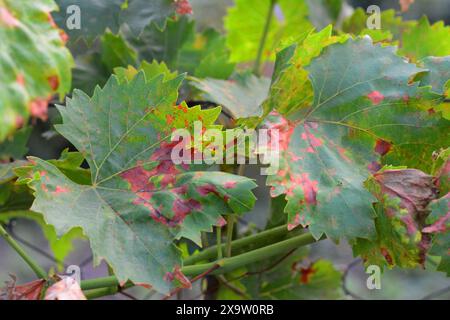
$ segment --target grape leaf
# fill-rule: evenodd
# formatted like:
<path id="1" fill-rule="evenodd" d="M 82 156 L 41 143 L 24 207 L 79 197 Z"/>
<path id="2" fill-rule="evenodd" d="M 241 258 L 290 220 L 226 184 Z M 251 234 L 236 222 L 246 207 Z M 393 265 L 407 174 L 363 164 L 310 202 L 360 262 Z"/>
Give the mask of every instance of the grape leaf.
<path id="1" fill-rule="evenodd" d="M 128 66 L 127 68 L 119 67 L 114 69 L 114 72 L 117 76 L 120 81 L 123 82 L 127 80 L 130 81 L 135 77 L 140 70 L 144 72 L 147 80 L 150 80 L 154 78 L 163 74 L 163 80 L 166 81 L 174 79 L 178 76 L 178 72 L 171 72 L 168 68 L 164 62 L 159 63 L 154 59 L 151 64 L 144 60 L 141 64 L 137 69 L 132 66 Z"/>
<path id="2" fill-rule="evenodd" d="M 236 74 L 229 80 L 221 80 L 208 78 L 204 79 L 196 79 L 191 82 L 192 85 L 204 92 L 203 98 L 207 100 L 218 104 L 226 108 L 234 119 L 257 118 L 262 117 L 262 103 L 267 99 L 270 83 L 270 79 L 263 77 L 258 77 L 250 73 Z"/>
<path id="3" fill-rule="evenodd" d="M 308 71 L 304 68 L 311 63 L 311 60 L 320 55 L 324 48 L 334 43 L 346 41 L 347 36 L 332 36 L 332 27 L 329 26 L 317 33 L 311 33 L 301 42 L 294 47 L 289 47 L 281 51 L 277 54 L 277 64 L 275 67 L 275 73 L 272 80 L 271 91 L 269 98 L 264 105 L 265 115 L 275 108 L 280 114 L 287 115 L 312 105 L 314 95 L 312 86 L 308 76 Z M 278 62 L 286 60 L 285 56 L 289 56 L 287 63 Z M 278 74 L 282 72 L 282 77 Z M 291 50 L 295 50 L 292 54 Z"/>
<path id="4" fill-rule="evenodd" d="M 0 123 L 0 142 L 16 129 L 22 127 L 26 122 L 30 114 L 35 117 L 45 120 L 47 116 L 47 105 L 52 96 L 57 93 L 62 97 L 71 87 L 71 69 L 73 62 L 70 52 L 64 47 L 64 34 L 55 26 L 49 13 L 57 8 L 53 0 L 44 0 L 28 1 L 23 3 L 11 0 L 5 0 L 0 3 L 0 61 L 0 81 L 2 85 L 0 89 L 0 112 L 2 116 Z"/>
<path id="5" fill-rule="evenodd" d="M 232 62 L 247 62 L 255 60 L 260 41 L 262 37 L 267 17 L 271 9 L 272 0 L 237 0 L 234 7 L 230 8 L 224 22 L 227 33 L 227 44 L 231 51 L 231 56 L 230 58 Z M 308 8 L 306 4 L 303 0 L 278 0 L 273 9 L 273 18 L 270 23 L 264 48 L 262 54 L 262 61 L 271 60 L 275 60 L 275 51 L 282 42 L 286 45 L 296 40 L 302 32 L 307 32 L 313 28 L 307 18 L 308 14 Z"/>
<path id="6" fill-rule="evenodd" d="M 403 32 L 413 27 L 417 23 L 414 21 L 403 21 L 402 17 L 396 15 L 396 11 L 392 9 L 388 10 L 382 11 L 380 17 L 382 29 L 368 29 L 367 24 L 368 14 L 361 8 L 357 8 L 351 16 L 344 20 L 342 27 L 342 31 L 356 35 L 369 35 L 376 42 L 390 42 L 393 40 L 397 40 L 401 39 Z"/>
<path id="7" fill-rule="evenodd" d="M 154 25 L 159 29 L 164 29 L 166 25 L 166 18 L 176 15 L 176 7 L 173 0 L 154 0 L 150 1 L 142 0 L 97 0 L 93 1 L 77 0 L 56 0 L 61 10 L 55 14 L 55 22 L 68 33 L 72 40 L 83 38 L 91 43 L 95 38 L 101 35 L 108 29 L 115 35 L 125 23 L 135 37 L 140 35 L 145 27 L 149 25 Z M 73 24 L 79 18 L 79 27 Z"/>
<path id="8" fill-rule="evenodd" d="M 219 79 L 228 79 L 234 70 L 235 64 L 229 62 L 230 53 L 226 45 L 224 37 L 218 32 L 212 29 L 208 29 L 196 35 L 193 41 L 187 42 L 180 50 L 178 61 L 175 69 L 181 72 L 186 72 L 200 78 L 209 77 Z"/>
<path id="9" fill-rule="evenodd" d="M 439 150 L 441 143 L 447 143 L 448 139 L 439 137 L 443 126 L 449 125 L 440 117 L 421 110 L 420 104 L 429 99 L 443 99 L 428 92 L 430 88 L 422 88 L 416 83 L 408 83 L 422 70 L 395 55 L 395 48 L 373 44 L 368 37 L 330 45 L 306 67 L 314 90 L 314 101 L 312 106 L 296 110 L 288 120 L 277 114 L 270 116 L 265 126 L 279 131 L 280 163 L 278 168 L 274 167 L 267 179 L 267 184 L 272 186 L 271 196 L 285 194 L 288 203 L 285 209 L 291 229 L 299 224 L 310 227 L 312 233 L 317 239 L 324 234 L 334 240 L 344 237 L 349 239 L 373 237 L 375 231 L 373 223 L 374 212 L 372 206 L 373 196 L 361 186 L 371 172 L 380 169 L 378 161 L 380 156 L 407 152 L 406 144 L 412 149 L 408 161 L 416 162 L 416 158 L 427 152 L 431 158 L 432 150 Z M 424 144 L 417 143 L 424 137 Z M 279 101 L 281 107 L 285 101 Z M 275 103 L 274 110 L 279 109 Z"/>
<path id="10" fill-rule="evenodd" d="M 119 29 L 119 17 L 121 10 L 121 6 L 124 0 L 97 0 L 93 1 L 73 0 L 55 0 L 59 7 L 59 11 L 54 14 L 55 21 L 59 27 L 64 29 L 73 42 L 81 37 L 84 37 L 91 42 L 96 36 L 103 34 L 106 29 L 110 29 L 115 34 Z M 78 17 L 80 23 L 79 30 L 75 24 L 72 28 L 71 26 Z"/>
<path id="11" fill-rule="evenodd" d="M 167 27 L 163 30 L 158 29 L 155 25 L 150 25 L 146 27 L 140 38 L 135 38 L 127 33 L 125 33 L 129 42 L 138 52 L 141 59 L 149 61 L 155 60 L 159 62 L 164 62 L 172 70 L 176 70 L 179 72 L 187 72 L 192 75 L 199 77 L 211 77 L 221 79 L 226 79 L 230 76 L 234 69 L 234 64 L 229 62 L 229 52 L 225 43 L 225 38 L 216 31 L 211 29 L 207 29 L 201 33 L 195 33 L 195 22 L 185 17 L 177 19 L 169 19 L 167 23 Z"/>
<path id="12" fill-rule="evenodd" d="M 102 61 L 108 69 L 108 70 L 112 70 L 117 67 L 131 65 L 135 65 L 137 57 L 137 53 L 131 48 L 129 46 L 124 39 L 124 38 L 118 35 L 115 35 L 110 32 L 106 32 L 101 38 L 101 44 L 102 48 L 101 53 L 101 57 Z"/>
<path id="13" fill-rule="evenodd" d="M 426 224 L 426 219 L 429 214 L 428 204 L 437 197 L 437 190 L 435 186 L 433 177 L 429 176 L 418 170 L 386 167 L 373 175 L 366 183 L 367 188 L 380 200 L 376 207 L 377 215 L 375 222 L 377 233 L 376 241 L 358 240 L 354 246 L 354 253 L 363 256 L 367 265 L 374 264 L 381 266 L 386 265 L 390 267 L 397 266 L 405 268 L 412 268 L 424 264 L 426 253 L 429 247 L 430 239 L 424 232 Z"/>
<path id="14" fill-rule="evenodd" d="M 8 138 L 0 144 L 0 161 L 3 160 L 3 161 L 13 159 L 19 159 L 23 157 L 28 151 L 27 145 L 29 137 L 31 133 L 31 127 L 25 127 L 16 131 L 14 135 Z"/>
<path id="15" fill-rule="evenodd" d="M 175 15 L 175 10 L 176 8 L 173 0 L 154 0 L 150 1 L 144 0 L 127 0 L 125 8 L 121 13 L 119 22 L 127 24 L 135 35 L 140 35 L 144 28 L 149 25 L 154 24 L 160 29 L 164 29 L 166 22 L 166 18 Z"/>
<path id="16" fill-rule="evenodd" d="M 340 272 L 336 270 L 332 263 L 326 260 L 318 260 L 303 267 L 300 263 L 283 263 L 282 267 L 271 273 L 266 279 L 262 286 L 260 294 L 260 298 L 267 298 L 276 300 L 283 299 L 289 300 L 318 299 L 338 299 L 343 297 L 341 286 L 341 280 L 342 276 Z"/>
<path id="17" fill-rule="evenodd" d="M 433 224 L 425 229 L 424 232 L 435 233 L 429 254 L 442 257 L 437 269 L 445 273 L 450 277 L 450 251 L 449 253 L 450 244 L 450 194 L 447 195 L 431 203 L 430 208 L 432 210 L 431 214 L 428 218 L 428 223 Z"/>
<path id="18" fill-rule="evenodd" d="M 223 221 L 222 214 L 247 212 L 253 206 L 255 199 L 251 191 L 255 186 L 254 182 L 246 178 L 218 172 L 185 171 L 183 166 L 176 166 L 169 156 L 178 142 L 170 142 L 172 129 L 190 127 L 194 121 L 201 119 L 205 128 L 212 127 L 220 112 L 220 108 L 202 111 L 199 107 L 189 108 L 184 104 L 176 105 L 178 87 L 183 79 L 182 75 L 163 83 L 163 74 L 147 82 L 143 72 L 139 72 L 130 82 L 120 82 L 115 75 L 111 77 L 103 89 L 97 87 L 92 98 L 75 89 L 72 99 L 67 99 L 67 108 L 59 107 L 64 123 L 55 127 L 85 156 L 91 170 L 91 185 L 83 185 L 73 182 L 51 163 L 37 158 L 30 158 L 34 165 L 16 170 L 21 177 L 20 182 L 27 183 L 34 190 L 36 199 L 31 209 L 43 213 L 46 221 L 55 226 L 58 234 L 64 234 L 74 227 L 80 226 L 90 241 L 96 265 L 104 258 L 113 269 L 121 283 L 130 280 L 136 283 L 150 284 L 156 291 L 167 293 L 178 283 L 188 283 L 180 271 L 181 263 L 180 253 L 171 241 L 184 237 L 199 242 L 201 231 L 211 231 L 213 226 Z"/>
<path id="19" fill-rule="evenodd" d="M 422 59 L 429 56 L 446 56 L 450 55 L 450 41 L 447 40 L 450 38 L 450 26 L 445 26 L 443 21 L 439 21 L 432 25 L 429 24 L 428 18 L 424 16 L 419 21 L 417 25 L 405 31 L 402 37 L 402 48 L 400 49 L 400 53 L 415 61 Z"/>

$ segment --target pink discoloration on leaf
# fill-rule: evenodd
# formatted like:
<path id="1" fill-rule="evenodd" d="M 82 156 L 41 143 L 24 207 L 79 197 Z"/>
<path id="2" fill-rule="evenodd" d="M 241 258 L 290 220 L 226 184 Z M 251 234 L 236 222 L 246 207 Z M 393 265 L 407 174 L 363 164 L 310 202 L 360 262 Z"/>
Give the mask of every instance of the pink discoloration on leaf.
<path id="1" fill-rule="evenodd" d="M 46 121 L 48 118 L 48 113 L 47 115 L 48 107 L 48 99 L 44 99 L 38 98 L 31 101 L 29 107 L 30 113 L 33 117 L 43 120 L 41 121 Z"/>
<path id="2" fill-rule="evenodd" d="M 25 87 L 25 78 L 23 74 L 22 73 L 18 73 L 16 77 L 16 81 L 21 87 Z"/>
<path id="3" fill-rule="evenodd" d="M 317 203 L 317 198 L 316 200 L 318 189 L 318 181 L 312 180 L 309 179 L 309 174 L 307 173 L 303 173 L 302 176 L 301 187 L 302 187 L 306 203 L 310 205 L 316 205 Z"/>
<path id="4" fill-rule="evenodd" d="M 374 151 L 383 156 L 389 152 L 392 148 L 392 144 L 386 141 L 381 139 L 377 139 Z"/>
<path id="5" fill-rule="evenodd" d="M 236 181 L 227 181 L 226 183 L 225 181 L 224 188 L 227 189 L 232 189 L 236 187 L 237 183 Z"/>
<path id="6" fill-rule="evenodd" d="M 189 279 L 181 272 L 181 268 L 178 266 L 176 266 L 173 272 L 167 272 L 164 277 L 163 279 L 168 282 L 173 282 L 171 281 L 177 280 L 180 284 L 182 288 L 191 289 L 192 285 Z"/>
<path id="7" fill-rule="evenodd" d="M 440 217 L 435 223 L 430 226 L 424 228 L 423 231 L 425 233 L 443 233 L 449 231 L 449 227 L 447 225 L 450 220 L 450 202 L 449 204 L 449 209 L 448 213 L 444 216 Z"/>
<path id="8" fill-rule="evenodd" d="M 384 100 L 384 96 L 378 91 L 373 91 L 367 96 L 375 106 L 379 104 Z"/>
<path id="9" fill-rule="evenodd" d="M 58 194 L 70 192 L 70 190 L 68 188 L 60 186 L 56 186 L 54 193 L 54 194 Z"/>
<path id="10" fill-rule="evenodd" d="M 288 223 L 288 230 L 290 231 L 294 229 L 298 226 L 300 225 L 300 215 L 298 214 L 296 214 L 292 222 Z"/>
<path id="11" fill-rule="evenodd" d="M 197 187 L 197 191 L 203 196 L 205 196 L 211 193 L 216 194 L 218 194 L 217 188 L 213 185 L 211 184 L 208 184 L 204 185 Z"/>
<path id="12" fill-rule="evenodd" d="M 20 21 L 16 19 L 13 15 L 7 8 L 1 7 L 0 8 L 0 24 L 2 24 L 8 27 L 13 28 L 17 27 L 20 25 Z"/>
<path id="13" fill-rule="evenodd" d="M 222 216 L 218 218 L 215 225 L 218 227 L 222 227 L 226 225 L 227 223 L 227 222 Z"/>

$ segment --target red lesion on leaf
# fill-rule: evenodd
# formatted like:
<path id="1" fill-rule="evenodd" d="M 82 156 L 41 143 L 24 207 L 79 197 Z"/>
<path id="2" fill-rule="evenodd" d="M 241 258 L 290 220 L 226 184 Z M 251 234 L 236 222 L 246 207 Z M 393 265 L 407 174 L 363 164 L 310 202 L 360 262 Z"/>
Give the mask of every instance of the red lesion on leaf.
<path id="1" fill-rule="evenodd" d="M 371 101 L 374 105 L 378 105 L 379 104 L 384 100 L 384 95 L 382 94 L 378 91 L 372 91 L 372 92 L 367 95 L 367 96 Z"/>
<path id="2" fill-rule="evenodd" d="M 168 125 L 172 125 L 172 124 L 174 121 L 174 117 L 172 115 L 168 114 L 167 116 L 166 114 L 166 120 Z"/>
<path id="3" fill-rule="evenodd" d="M 236 181 L 227 181 L 226 183 L 225 181 L 224 188 L 227 189 L 232 189 L 236 187 L 237 183 Z"/>
<path id="4" fill-rule="evenodd" d="M 389 265 L 394 265 L 393 260 L 391 256 L 386 248 L 380 248 L 380 251 L 383 256 Z"/>
<path id="5" fill-rule="evenodd" d="M 17 27 L 20 25 L 20 21 L 14 17 L 14 16 L 8 9 L 4 7 L 0 7 L 0 22 L 4 25 L 8 27 L 13 28 Z"/>
<path id="6" fill-rule="evenodd" d="M 18 73 L 16 76 L 16 83 L 20 85 L 21 87 L 25 87 L 25 78 L 23 74 L 22 73 Z"/>
<path id="7" fill-rule="evenodd" d="M 227 222 L 221 215 L 217 220 L 215 225 L 218 227 L 224 227 L 227 223 Z"/>
<path id="8" fill-rule="evenodd" d="M 192 14 L 193 12 L 192 7 L 188 0 L 175 0 L 175 5 L 177 14 L 181 15 Z"/>
<path id="9" fill-rule="evenodd" d="M 15 117 L 15 125 L 17 129 L 20 128 L 22 128 L 25 122 L 24 118 L 20 115 Z"/>
<path id="10" fill-rule="evenodd" d="M 307 284 L 310 282 L 311 278 L 316 272 L 317 271 L 314 267 L 312 263 L 305 267 L 301 267 L 299 271 L 300 274 L 299 281 L 302 284 Z"/>
<path id="11" fill-rule="evenodd" d="M 376 144 L 374 149 L 376 153 L 381 154 L 379 155 L 383 156 L 389 152 L 390 152 L 392 148 L 392 144 L 389 142 L 381 139 L 377 139 Z"/>
<path id="12" fill-rule="evenodd" d="M 56 91 L 58 89 L 59 85 L 59 77 L 57 75 L 53 75 L 47 78 L 49 84 L 53 91 Z"/>
<path id="13" fill-rule="evenodd" d="M 64 193 L 70 192 L 70 189 L 68 188 L 57 185 L 54 192 L 55 195 L 59 194 Z"/>
<path id="14" fill-rule="evenodd" d="M 49 99 L 37 98 L 33 100 L 32 100 L 29 105 L 30 114 L 34 117 L 43 120 L 41 121 L 46 121 L 48 118 L 48 113 L 47 115 L 48 107 L 48 103 Z"/>
<path id="15" fill-rule="evenodd" d="M 164 275 L 163 279 L 168 282 L 173 282 L 171 281 L 177 280 L 180 284 L 182 288 L 191 289 L 192 285 L 190 281 L 181 271 L 181 267 L 176 265 L 173 272 L 168 272 Z"/>

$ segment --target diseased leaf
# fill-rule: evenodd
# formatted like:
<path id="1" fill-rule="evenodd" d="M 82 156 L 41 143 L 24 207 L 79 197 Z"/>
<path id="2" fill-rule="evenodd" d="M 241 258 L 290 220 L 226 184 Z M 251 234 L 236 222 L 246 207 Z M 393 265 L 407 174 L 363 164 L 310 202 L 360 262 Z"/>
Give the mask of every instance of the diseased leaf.
<path id="1" fill-rule="evenodd" d="M 6 287 L 0 290 L 0 300 L 39 300 L 40 296 L 45 284 L 45 280 L 41 279 L 36 280 L 22 285 L 16 285 L 16 277 L 11 275 L 12 279 L 10 282 L 6 282 Z"/>
<path id="2" fill-rule="evenodd" d="M 375 241 L 363 240 L 358 240 L 354 246 L 354 252 L 365 259 L 366 265 L 375 264 L 382 266 L 412 268 L 424 264 L 426 255 L 430 244 L 430 238 L 426 233 L 426 220 L 429 213 L 428 204 L 437 197 L 437 189 L 434 184 L 434 178 L 418 170 L 412 169 L 400 169 L 387 167 L 374 174 L 366 183 L 367 188 L 376 196 L 379 202 L 376 206 L 377 214 L 375 221 L 377 236 Z"/>
<path id="3" fill-rule="evenodd" d="M 402 12 L 406 12 L 408 11 L 410 6 L 414 3 L 415 0 L 399 0 L 400 6 L 401 6 L 401 10 Z"/>
<path id="4" fill-rule="evenodd" d="M 304 68 L 310 64 L 312 59 L 320 55 L 323 49 L 332 44 L 339 42 L 343 42 L 349 37 L 343 36 L 332 36 L 332 27 L 328 26 L 319 32 L 308 34 L 306 38 L 294 48 L 290 46 L 277 54 L 277 61 L 271 87 L 270 97 L 264 105 L 265 114 L 276 108 L 278 112 L 284 115 L 288 115 L 308 107 L 312 105 L 314 96 L 312 84 L 308 77 L 308 71 Z M 288 62 L 282 62 L 286 60 L 285 56 L 290 56 Z"/>
<path id="5" fill-rule="evenodd" d="M 288 203 L 285 209 L 291 229 L 300 224 L 308 227 L 317 239 L 324 233 L 335 241 L 344 237 L 349 239 L 374 237 L 375 233 L 373 221 L 374 213 L 372 206 L 373 196 L 362 187 L 369 174 L 380 169 L 379 158 L 384 155 L 383 161 L 403 161 L 407 164 L 418 164 L 422 158 L 431 157 L 433 151 L 438 150 L 449 141 L 446 137 L 439 138 L 442 131 L 449 124 L 437 116 L 421 110 L 421 104 L 442 101 L 442 97 L 430 93 L 428 88 L 420 88 L 417 83 L 409 83 L 422 70 L 395 55 L 395 48 L 372 44 L 370 39 L 364 38 L 331 45 L 306 68 L 314 91 L 314 103 L 310 106 L 293 109 L 289 121 L 276 113 L 269 117 L 265 126 L 279 131 L 278 139 L 281 157 L 279 167 L 272 169 L 266 183 L 272 187 L 271 196 L 285 194 Z M 274 104 L 273 108 L 284 107 L 284 100 Z"/>
<path id="6" fill-rule="evenodd" d="M 47 120 L 47 108 L 48 102 L 55 93 L 61 97 L 71 88 L 71 68 L 74 63 L 70 53 L 64 46 L 65 34 L 54 25 L 50 12 L 57 8 L 53 0 L 20 1 L 10 0 L 5 0 L 0 3 L 0 112 L 1 116 L 0 125 L 0 141 L 2 141 L 16 129 L 22 127 L 27 121 L 30 115 L 36 118 Z"/>
<path id="7" fill-rule="evenodd" d="M 29 158 L 33 165 L 16 171 L 24 181 L 34 190 L 36 199 L 31 210 L 43 213 L 46 221 L 54 226 L 59 236 L 80 225 L 90 242 L 96 265 L 104 258 L 112 268 L 121 283 L 130 280 L 137 284 L 148 284 L 160 292 L 167 293 L 179 282 L 186 283 L 180 271 L 182 262 L 179 251 L 172 241 L 184 237 L 199 242 L 201 231 L 212 231 L 212 226 L 222 221 L 222 214 L 241 213 L 250 210 L 256 200 L 250 190 L 255 187 L 254 182 L 246 178 L 218 172 L 186 171 L 186 166 L 174 165 L 170 156 L 178 141 L 170 142 L 172 130 L 178 128 L 191 128 L 195 121 L 202 120 L 205 128 L 212 127 L 220 112 L 220 108 L 202 111 L 199 107 L 187 108 L 186 104 L 176 105 L 178 87 L 183 80 L 182 76 L 163 82 L 164 74 L 147 81 L 143 72 L 139 72 L 131 81 L 119 82 L 116 76 L 112 76 L 103 89 L 97 87 L 92 98 L 75 89 L 72 99 L 67 99 L 67 106 L 58 108 L 63 118 L 63 124 L 56 127 L 84 156 L 91 170 L 91 186 L 75 183 L 53 164 L 37 158 Z"/>
<path id="8" fill-rule="evenodd" d="M 231 56 L 230 58 L 232 62 L 247 62 L 255 60 L 259 45 L 264 29 L 268 14 L 272 10 L 271 3 L 275 3 L 271 0 L 237 0 L 234 7 L 230 8 L 224 22 L 227 33 L 227 44 L 231 51 Z M 275 60 L 275 51 L 280 45 L 282 41 L 284 45 L 295 42 L 302 33 L 308 33 L 313 27 L 307 18 L 308 14 L 308 8 L 306 4 L 303 0 L 278 0 L 273 8 L 273 16 L 268 30 L 267 37 L 262 53 L 262 61 Z"/>

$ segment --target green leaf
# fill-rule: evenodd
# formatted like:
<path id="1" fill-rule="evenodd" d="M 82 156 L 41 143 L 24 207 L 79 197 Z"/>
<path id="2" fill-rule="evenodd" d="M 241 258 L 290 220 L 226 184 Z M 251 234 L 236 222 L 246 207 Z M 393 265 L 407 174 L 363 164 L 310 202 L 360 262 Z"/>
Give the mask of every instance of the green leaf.
<path id="1" fill-rule="evenodd" d="M 114 73 L 116 74 L 121 83 L 127 80 L 130 81 L 137 75 L 138 71 L 142 70 L 145 74 L 147 80 L 151 80 L 156 77 L 164 74 L 163 81 L 167 81 L 175 79 L 179 74 L 176 72 L 171 72 L 168 68 L 164 62 L 159 63 L 154 59 L 151 64 L 143 60 L 139 68 L 137 69 L 132 66 L 128 66 L 127 68 L 119 67 L 114 69 Z"/>
<path id="2" fill-rule="evenodd" d="M 418 62 L 418 63 L 428 70 L 420 79 L 421 85 L 426 86 L 430 85 L 434 92 L 441 94 L 445 93 L 446 84 L 450 79 L 450 55 L 445 57 L 427 57 Z"/>
<path id="3" fill-rule="evenodd" d="M 376 206 L 377 214 L 375 221 L 377 236 L 374 241 L 358 240 L 354 246 L 354 252 L 363 257 L 367 265 L 375 264 L 381 267 L 386 265 L 390 267 L 397 266 L 405 268 L 413 268 L 424 264 L 427 250 L 429 246 L 429 237 L 424 234 L 426 219 L 429 213 L 428 204 L 437 197 L 437 191 L 434 185 L 434 178 L 418 170 L 386 167 L 373 175 L 366 183 L 367 188 L 376 196 L 379 202 Z"/>
<path id="4" fill-rule="evenodd" d="M 111 32 L 106 32 L 101 38 L 101 47 L 102 45 L 101 56 L 102 60 L 106 67 L 111 71 L 115 68 L 118 67 L 130 65 L 135 65 L 137 57 L 137 53 L 131 48 L 121 36 L 112 34 Z"/>
<path id="5" fill-rule="evenodd" d="M 126 38 L 132 47 L 137 50 L 140 60 L 144 60 L 151 61 L 156 60 L 160 62 L 164 61 L 171 70 L 176 70 L 180 53 L 180 50 L 185 44 L 193 42 L 195 37 L 195 23 L 186 17 L 182 17 L 178 19 L 168 19 L 166 28 L 164 30 L 160 30 L 156 25 L 151 24 L 146 27 L 140 37 L 136 38 L 133 34 L 124 30 Z"/>
<path id="6" fill-rule="evenodd" d="M 342 275 L 335 268 L 331 262 L 326 260 L 317 260 L 309 265 L 303 266 L 301 260 L 298 262 L 283 263 L 281 267 L 274 270 L 264 280 L 260 294 L 261 298 L 277 300 L 281 299 L 286 300 L 304 300 L 327 299 L 338 299 L 343 297 L 341 282 Z"/>
<path id="7" fill-rule="evenodd" d="M 447 195 L 431 203 L 430 207 L 431 211 L 431 214 L 428 219 L 428 223 L 433 224 L 424 230 L 431 233 L 435 233 L 433 240 L 432 246 L 429 252 L 430 255 L 440 256 L 441 260 L 437 270 L 444 272 L 450 277 L 450 256 L 449 252 L 450 244 L 450 194 Z"/>
<path id="8" fill-rule="evenodd" d="M 175 6 L 173 0 L 154 0 L 150 1 L 144 0 L 127 0 L 125 9 L 122 11 L 119 22 L 127 24 L 135 35 L 140 35 L 145 27 L 149 25 L 155 24 L 157 28 L 164 29 L 166 22 L 166 18 L 175 15 Z"/>
<path id="9" fill-rule="evenodd" d="M 259 45 L 271 6 L 271 0 L 237 0 L 234 7 L 230 8 L 224 22 L 227 33 L 227 44 L 231 51 L 231 56 L 230 58 L 232 62 L 247 62 L 255 60 Z M 303 0 L 278 0 L 275 6 L 273 13 L 274 16 L 269 27 L 267 38 L 263 51 L 262 61 L 271 60 L 275 60 L 275 51 L 282 42 L 285 46 L 296 41 L 302 33 L 308 33 L 313 27 L 307 18 L 308 14 L 308 8 L 306 4 Z"/>
<path id="10" fill-rule="evenodd" d="M 5 160 L 9 161 L 11 159 L 19 159 L 23 157 L 28 151 L 27 145 L 29 137 L 31 133 L 31 127 L 24 127 L 16 132 L 14 135 L 8 138 L 0 144 L 0 160 Z"/>
<path id="11" fill-rule="evenodd" d="M 372 171 L 378 170 L 380 156 L 393 154 L 392 160 L 401 153 L 406 163 L 417 163 L 419 157 L 431 156 L 433 150 L 437 150 L 449 141 L 444 137 L 440 138 L 442 129 L 449 125 L 437 116 L 430 115 L 419 106 L 429 99 L 443 99 L 427 92 L 428 88 L 420 88 L 417 83 L 408 83 L 422 70 L 395 55 L 395 48 L 372 44 L 370 39 L 364 38 L 331 45 L 306 68 L 314 90 L 314 101 L 311 106 L 292 110 L 289 121 L 277 114 L 269 117 L 266 127 L 279 130 L 278 138 L 281 158 L 278 168 L 274 167 L 267 179 L 268 185 L 272 186 L 271 196 L 285 194 L 288 201 L 286 210 L 291 229 L 299 224 L 310 227 L 312 233 L 317 239 L 324 233 L 335 241 L 343 237 L 349 239 L 374 237 L 375 231 L 373 222 L 374 212 L 372 206 L 373 196 L 363 188 L 363 183 Z M 279 106 L 284 106 L 284 101 L 278 101 Z M 409 150 L 409 158 L 404 157 Z M 274 109 L 279 109 L 276 103 Z"/>
<path id="12" fill-rule="evenodd" d="M 160 29 L 164 29 L 166 22 L 166 18 L 175 15 L 175 6 L 172 0 L 154 0 L 150 1 L 142 0 L 97 0 L 93 1 L 75 0 L 56 0 L 61 10 L 55 16 L 56 23 L 68 33 L 72 40 L 83 38 L 91 43 L 96 37 L 101 35 L 108 29 L 115 34 L 119 31 L 120 27 L 126 23 L 134 36 L 139 36 L 145 27 L 153 24 Z M 73 23 L 79 19 L 79 28 Z M 76 16 L 79 12 L 79 17 Z"/>
<path id="13" fill-rule="evenodd" d="M 177 91 L 183 76 L 163 82 L 164 74 L 147 81 L 143 72 L 139 72 L 130 82 L 120 82 L 115 75 L 111 77 L 103 89 L 97 87 L 92 98 L 75 89 L 72 99 L 67 99 L 67 108 L 59 107 L 64 122 L 55 128 L 82 153 L 91 170 L 91 185 L 84 185 L 74 182 L 53 164 L 36 158 L 31 158 L 33 165 L 16 171 L 21 177 L 20 182 L 27 182 L 34 191 L 36 199 L 31 210 L 43 213 L 47 223 L 54 225 L 59 235 L 67 233 L 72 228 L 80 226 L 90 241 L 96 265 L 105 258 L 122 284 L 129 279 L 135 283 L 150 284 L 157 292 L 168 293 L 175 285 L 176 280 L 187 282 L 180 272 L 181 262 L 180 252 L 172 242 L 184 236 L 200 243 L 200 231 L 212 231 L 212 226 L 222 222 L 222 214 L 248 212 L 256 201 L 251 191 L 255 186 L 254 182 L 246 178 L 218 172 L 185 171 L 185 166 L 176 166 L 169 156 L 179 141 L 170 142 L 173 129 L 191 127 L 194 121 L 202 119 L 204 128 L 212 127 L 220 112 L 220 108 L 202 111 L 199 107 L 189 108 L 184 104 L 176 105 Z"/>
<path id="14" fill-rule="evenodd" d="M 417 23 L 414 21 L 403 21 L 402 17 L 396 15 L 396 11 L 392 9 L 381 12 L 381 23 L 382 29 L 368 29 L 367 24 L 368 14 L 361 8 L 357 8 L 353 14 L 353 15 L 344 20 L 342 28 L 344 32 L 350 33 L 354 35 L 369 35 L 376 42 L 382 42 L 386 41 L 388 42 L 401 39 L 403 33 L 413 27 Z"/>
<path id="15" fill-rule="evenodd" d="M 319 32 L 308 34 L 306 38 L 295 47 L 289 47 L 281 51 L 277 55 L 277 60 L 272 81 L 270 97 L 264 105 L 265 115 L 276 108 L 279 113 L 286 115 L 312 105 L 314 94 L 312 85 L 308 77 L 308 71 L 304 68 L 309 65 L 314 58 L 320 55 L 323 49 L 332 44 L 345 41 L 349 37 L 345 36 L 332 36 L 332 27 L 328 26 Z"/>
<path id="16" fill-rule="evenodd" d="M 236 74 L 232 79 L 228 80 L 206 79 L 196 79 L 190 83 L 203 92 L 203 99 L 216 103 L 224 107 L 228 110 L 234 119 L 258 118 L 262 116 L 262 103 L 267 99 L 270 83 L 270 79 L 263 77 L 257 77 L 250 73 Z"/>
<path id="17" fill-rule="evenodd" d="M 31 211 L 9 211 L 0 213 L 0 222 L 7 223 L 12 219 L 20 218 L 35 221 L 42 229 L 44 236 L 48 240 L 50 248 L 53 253 L 55 259 L 59 270 L 63 271 L 65 258 L 73 251 L 73 240 L 83 238 L 83 234 L 81 228 L 74 228 L 62 236 L 58 236 L 55 229 L 52 225 L 46 224 L 42 214 Z"/>
<path id="18" fill-rule="evenodd" d="M 57 8 L 53 0 L 44 0 L 28 1 L 24 3 L 11 0 L 4 0 L 0 4 L 0 62 L 0 112 L 2 116 L 0 122 L 0 141 L 2 141 L 17 128 L 21 127 L 27 120 L 30 114 L 35 117 L 45 120 L 47 116 L 47 104 L 54 94 L 58 93 L 61 98 L 71 87 L 71 69 L 73 61 L 69 51 L 64 46 L 64 42 L 59 30 L 53 24 L 49 13 Z"/>
<path id="19" fill-rule="evenodd" d="M 218 32 L 212 29 L 208 29 L 203 32 L 195 35 L 195 39 L 185 44 L 180 50 L 179 56 L 176 69 L 181 72 L 186 72 L 200 78 L 204 78 L 209 77 L 219 79 L 228 79 L 234 70 L 235 65 L 228 62 L 230 54 L 227 48 L 224 37 Z"/>
<path id="20" fill-rule="evenodd" d="M 450 37 L 450 26 L 445 26 L 443 21 L 439 21 L 432 25 L 429 24 L 428 18 L 424 16 L 419 21 L 417 25 L 405 31 L 402 40 L 402 48 L 400 49 L 400 53 L 415 61 L 422 59 L 429 56 L 446 56 L 450 55 L 450 41 L 448 40 Z"/>

